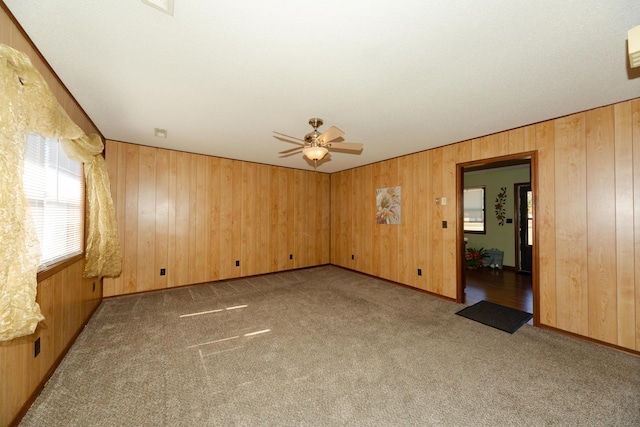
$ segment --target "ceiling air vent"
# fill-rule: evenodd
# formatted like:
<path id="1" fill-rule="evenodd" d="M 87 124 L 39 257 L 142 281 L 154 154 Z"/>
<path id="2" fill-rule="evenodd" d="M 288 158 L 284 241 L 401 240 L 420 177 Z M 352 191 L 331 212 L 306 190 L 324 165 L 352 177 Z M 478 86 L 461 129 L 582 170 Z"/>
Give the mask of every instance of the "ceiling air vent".
<path id="1" fill-rule="evenodd" d="M 173 16 L 174 10 L 174 0 L 142 0 L 143 3 L 153 7 L 166 13 L 171 16 Z"/>

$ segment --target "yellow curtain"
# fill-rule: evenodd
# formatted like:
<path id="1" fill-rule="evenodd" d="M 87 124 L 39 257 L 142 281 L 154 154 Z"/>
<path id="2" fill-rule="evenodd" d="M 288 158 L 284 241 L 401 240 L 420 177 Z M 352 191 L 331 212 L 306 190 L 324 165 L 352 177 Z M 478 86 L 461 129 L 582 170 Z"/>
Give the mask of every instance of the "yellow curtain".
<path id="1" fill-rule="evenodd" d="M 3 184 L 0 188 L 0 342 L 33 333 L 38 323 L 43 317 L 35 300 L 37 289 L 36 277 L 40 251 L 39 245 L 22 184 L 26 132 L 39 133 L 46 137 L 59 138 L 68 156 L 84 163 L 87 197 L 87 236 L 85 250 L 86 261 L 84 277 L 118 276 L 121 272 L 122 258 L 118 236 L 116 219 L 105 162 L 102 153 L 104 147 L 99 135 L 87 136 L 69 117 L 59 104 L 39 72 L 35 69 L 26 55 L 0 43 L 0 80 L 2 84 L 0 91 L 0 178 Z"/>

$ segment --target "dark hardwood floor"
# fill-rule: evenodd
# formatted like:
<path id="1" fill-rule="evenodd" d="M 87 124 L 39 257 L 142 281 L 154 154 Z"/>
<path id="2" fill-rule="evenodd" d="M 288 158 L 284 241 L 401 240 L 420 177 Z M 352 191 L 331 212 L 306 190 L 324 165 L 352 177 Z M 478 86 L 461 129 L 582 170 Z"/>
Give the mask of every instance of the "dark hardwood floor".
<path id="1" fill-rule="evenodd" d="M 466 269 L 465 305 L 472 305 L 483 300 L 533 313 L 533 304 L 532 279 L 530 275 L 524 274 L 519 274 L 514 270 L 505 269 L 492 271 L 489 267 L 472 270 Z"/>

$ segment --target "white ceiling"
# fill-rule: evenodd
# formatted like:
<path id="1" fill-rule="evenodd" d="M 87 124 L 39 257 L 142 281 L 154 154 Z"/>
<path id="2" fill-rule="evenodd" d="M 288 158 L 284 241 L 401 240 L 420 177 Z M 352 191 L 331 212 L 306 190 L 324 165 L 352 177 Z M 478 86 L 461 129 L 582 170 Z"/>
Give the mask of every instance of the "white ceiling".
<path id="1" fill-rule="evenodd" d="M 640 0 L 542 0 L 532 1 L 496 0 L 331 0 L 319 1 L 296 0 L 266 1 L 175 0 L 174 17 L 134 0 L 4 0 L 6 4 L 55 71 L 107 139 L 282 166 L 312 170 L 314 166 L 299 155 L 280 159 L 278 152 L 295 146 L 273 139 L 273 130 L 301 138 L 312 129 L 307 122 L 312 116 L 325 119 L 321 131 L 333 125 L 345 131 L 345 141 L 365 143 L 361 154 L 334 153 L 329 160 L 318 165 L 318 172 L 334 172 L 493 133 L 640 96 L 640 77 L 629 68 L 626 53 L 627 30 L 640 24 Z M 167 139 L 154 137 L 154 127 L 168 129 Z"/>

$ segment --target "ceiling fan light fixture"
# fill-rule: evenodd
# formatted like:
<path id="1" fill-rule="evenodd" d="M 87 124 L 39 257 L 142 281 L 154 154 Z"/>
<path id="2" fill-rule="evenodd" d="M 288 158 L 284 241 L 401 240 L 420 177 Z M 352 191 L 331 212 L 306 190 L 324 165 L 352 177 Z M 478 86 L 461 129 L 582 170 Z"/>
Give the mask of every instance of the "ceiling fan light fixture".
<path id="1" fill-rule="evenodd" d="M 327 148 L 320 146 L 310 146 L 312 147 L 307 147 L 303 149 L 303 154 L 308 158 L 315 161 L 320 160 L 327 154 L 328 150 Z"/>

